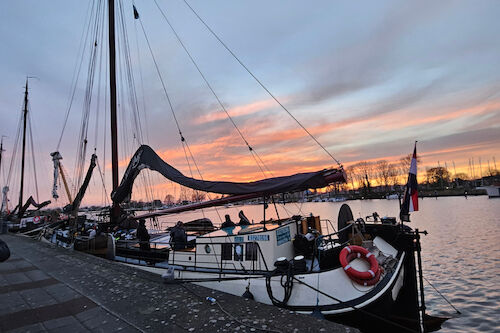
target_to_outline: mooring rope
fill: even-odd
[[[428,280],[424,275],[423,277],[428,284],[446,301],[457,313],[458,314],[462,314],[445,296]]]

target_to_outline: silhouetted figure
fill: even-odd
[[[246,225],[250,225],[250,222],[248,218],[247,218],[242,210],[241,209],[238,215],[240,219],[239,224],[241,226]]]
[[[187,246],[187,235],[182,222],[178,221],[176,225],[171,229],[170,234],[170,242],[171,246],[174,250],[178,250],[185,249]]]
[[[150,251],[150,243],[149,245],[150,236],[145,226],[145,222],[144,218],[139,220],[139,225],[137,229],[137,238],[139,239],[140,245],[140,249],[144,251]]]
[[[91,230],[89,232],[89,239],[94,239],[96,237],[97,233],[97,231],[96,226],[93,226]]]
[[[221,226],[221,228],[224,228],[235,227],[236,225],[231,219],[229,215],[227,213],[225,216],[225,221]]]

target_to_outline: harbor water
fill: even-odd
[[[442,332],[500,332],[500,247],[500,199],[489,199],[485,196],[477,197],[444,197],[419,199],[420,211],[412,213],[410,226],[429,233],[426,237],[422,235],[422,255],[424,275],[428,281],[424,281],[428,314],[454,317],[443,324]],[[321,202],[319,203],[291,203],[275,205],[270,204],[266,211],[266,218],[286,217],[296,214],[310,214],[318,215],[323,219],[329,219],[336,226],[337,214],[343,202]],[[261,221],[264,213],[263,205],[239,205],[163,217],[164,226],[172,224],[178,220],[186,221],[204,217],[210,218],[216,225],[228,213],[234,222],[238,222],[238,212],[242,209],[250,220]],[[382,216],[399,216],[398,200],[358,200],[345,202],[351,207],[355,218],[368,216],[375,212]],[[462,314],[458,315],[450,305],[433,289],[429,283],[438,289]],[[324,223],[324,228],[329,227],[328,223]]]

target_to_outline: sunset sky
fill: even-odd
[[[193,9],[271,92],[330,152],[346,166],[362,160],[396,160],[412,151],[414,141],[419,140],[418,152],[423,159],[418,172],[423,173],[426,167],[456,163],[457,172],[467,172],[469,159],[473,158],[477,168],[480,157],[484,174],[495,158],[500,169],[500,39],[499,1],[313,1],[213,1],[187,0]],[[141,20],[134,20],[131,1],[123,0],[132,68],[144,143],[150,145],[168,162],[186,175],[190,174],[177,129],[141,27],[142,22],[182,131],[204,179],[250,181],[264,177],[245,144],[193,65],[153,1],[135,0]],[[56,149],[71,96],[71,86],[80,58],[80,47],[92,2],[79,0],[21,0],[4,3],[0,12],[0,135],[5,135],[0,185],[6,184],[21,109],[26,76],[35,76],[30,81],[30,106],[40,200],[50,199],[52,164],[49,154]],[[334,161],[323,151],[219,43],[181,0],[156,0],[242,133],[274,176],[317,170],[335,165]],[[86,167],[95,146],[104,176],[108,195],[111,188],[109,134],[109,115],[105,109],[108,88],[104,56],[99,56],[88,123]],[[67,173],[73,178],[90,54],[86,51],[60,150]],[[121,175],[138,143],[124,70],[122,65],[119,69],[119,125]],[[103,203],[102,181],[96,173],[84,204]],[[172,184],[155,175],[150,178],[156,198],[163,199],[167,193],[175,194]],[[33,168],[30,158],[26,193],[34,193]],[[17,197],[17,175],[12,170],[10,197]],[[137,186],[134,199],[145,199],[145,193]],[[63,191],[57,205],[65,204]],[[121,65],[125,62],[122,54],[117,62]]]

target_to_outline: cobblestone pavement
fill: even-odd
[[[190,284],[182,285],[165,285],[157,275],[75,251],[58,248],[19,236],[1,235],[2,239],[7,243],[11,251],[11,258],[0,264],[0,332],[263,332],[359,332],[355,329],[292,312]],[[204,299],[208,296],[218,299],[216,304],[211,304]]]

